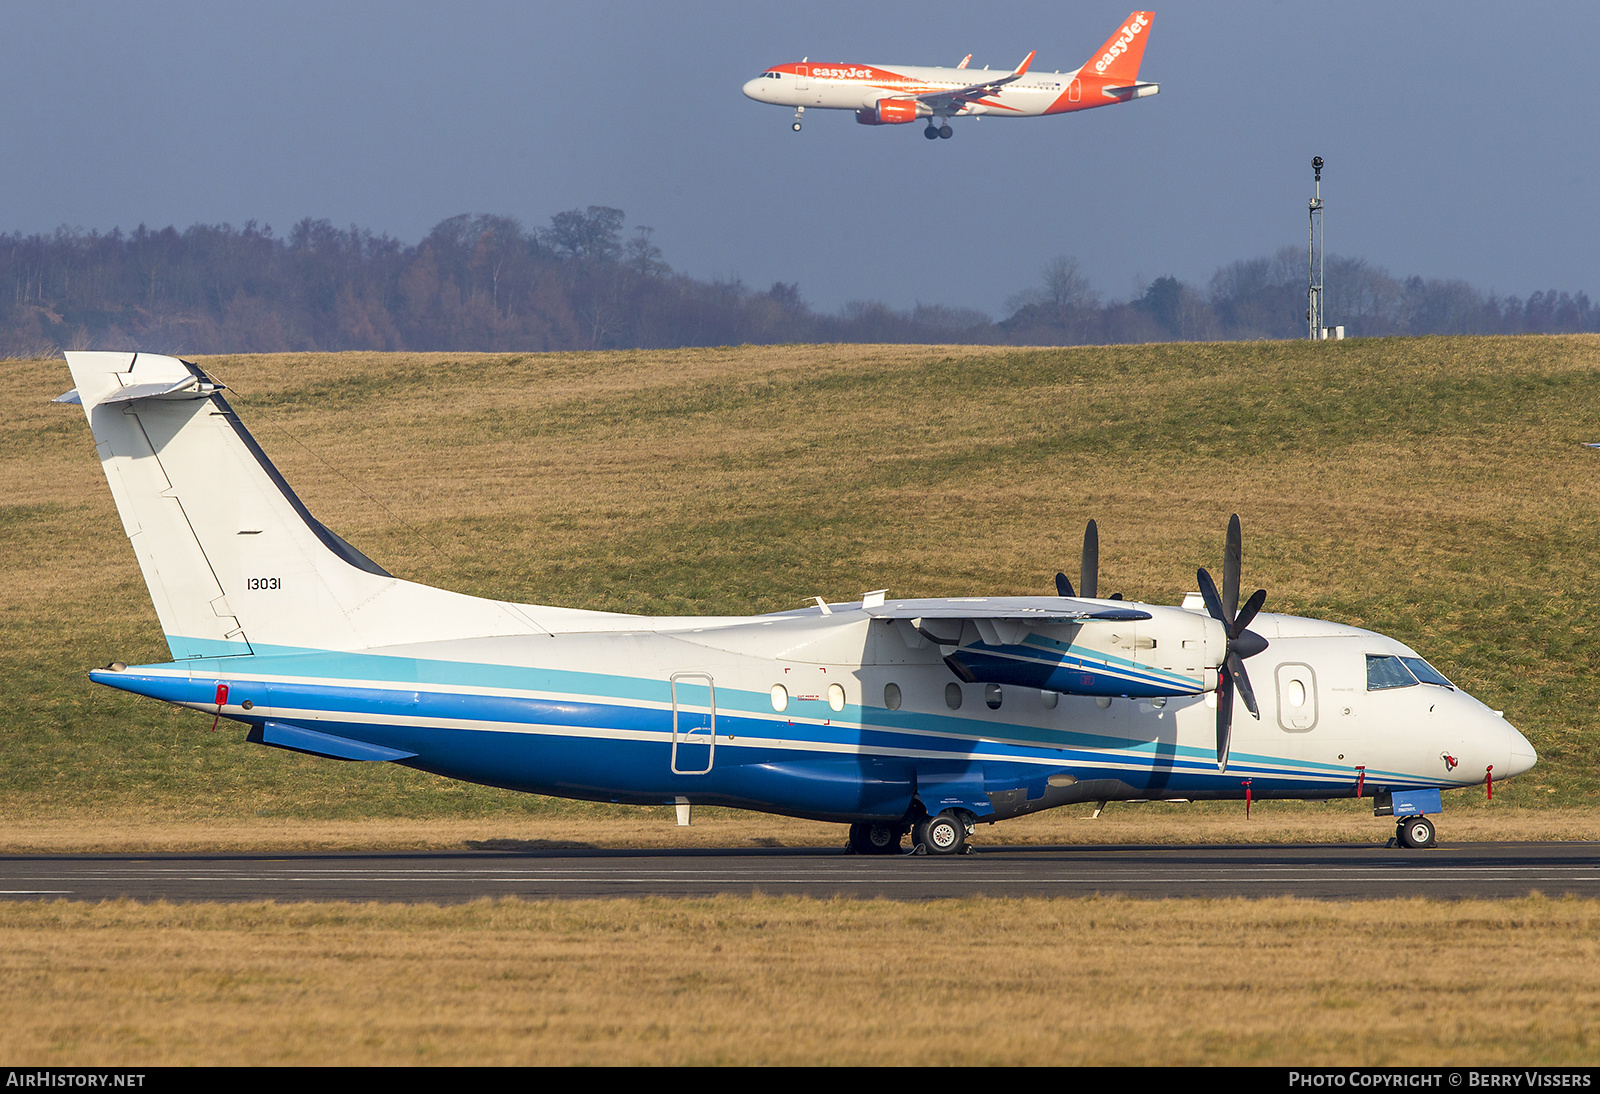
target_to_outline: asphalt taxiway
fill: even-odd
[[[1600,843],[1449,843],[1424,852],[1368,845],[1310,845],[985,847],[962,857],[856,856],[832,849],[790,848],[659,850],[549,849],[389,853],[0,855],[0,898],[12,900],[263,901],[368,901],[451,904],[484,897],[565,898],[779,894],[920,900],[974,896],[1081,896],[1099,893],[1149,898],[1295,896],[1339,901],[1416,896],[1443,899],[1545,895],[1600,896]]]

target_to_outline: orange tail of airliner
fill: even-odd
[[[1094,76],[1101,77],[1110,85],[1131,85],[1137,83],[1137,75],[1153,19],[1153,13],[1145,11],[1134,11],[1093,57],[1083,66],[1080,75],[1084,77]]]

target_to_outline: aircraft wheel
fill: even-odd
[[[800,132],[802,128],[801,122],[797,121],[792,124],[792,129],[796,132]]]
[[[948,139],[954,134],[952,129],[947,123],[938,129],[938,136],[944,139]]]
[[[966,840],[966,824],[954,812],[946,811],[932,818],[926,819],[917,826],[916,834],[917,842],[927,853],[937,855],[951,855],[961,853]]]
[[[849,846],[853,853],[865,855],[881,855],[898,853],[903,833],[901,829],[892,825],[880,823],[859,823],[850,825]]]
[[[1425,816],[1416,816],[1402,819],[1397,828],[1397,839],[1402,847],[1414,849],[1427,849],[1436,845],[1436,833],[1433,823]]]
[[[930,125],[925,129],[924,134],[926,138],[930,140],[937,139],[939,135],[939,130]]]

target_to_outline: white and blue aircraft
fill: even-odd
[[[857,853],[892,853],[912,834],[912,849],[940,855],[965,850],[975,826],[1074,802],[1165,799],[1373,798],[1376,814],[1397,816],[1402,845],[1431,846],[1440,789],[1480,784],[1529,770],[1537,756],[1522,734],[1395,639],[1345,625],[1260,612],[1266,593],[1258,590],[1239,611],[1240,538],[1237,516],[1230,525],[1221,592],[1201,569],[1201,593],[1178,608],[1097,597],[1097,530],[1090,524],[1078,590],[1058,574],[1057,596],[896,600],[877,590],[856,601],[750,617],[648,617],[494,601],[396,579],[310,515],[201,367],[145,353],[67,352],[70,366],[95,445],[171,650],[172,662],[92,670],[94,682],[242,722],[252,742],[338,760],[397,763],[461,780],[568,798],[643,804],[719,805],[847,824]],[[1253,717],[1234,722],[1235,692]]]

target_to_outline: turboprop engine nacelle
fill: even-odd
[[[855,115],[858,123],[868,125],[903,124],[915,121],[918,117],[918,102],[913,99],[880,99],[873,105],[856,111]]]
[[[1227,636],[1222,624],[1207,616],[1176,608],[1139,605],[1152,618],[1141,620],[1039,627],[1022,637],[985,633],[975,620],[963,627],[959,644],[944,657],[948,667],[966,682],[1020,686],[1077,695],[1151,697],[1194,695],[1217,690],[1220,665],[1226,656]],[[947,641],[953,636],[947,634],[936,640]]]

